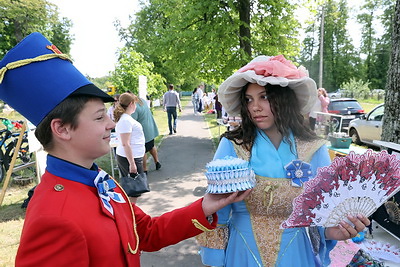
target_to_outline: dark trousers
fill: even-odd
[[[221,119],[222,117],[222,110],[216,110],[217,114],[217,119]]]
[[[199,100],[199,106],[198,104],[199,109],[198,107],[198,112],[201,112],[202,110],[202,102],[203,101]]]
[[[309,116],[309,121],[310,129],[314,131],[315,130],[316,118],[310,117]]]
[[[116,155],[117,161],[118,166],[121,173],[121,177],[124,177],[129,176],[129,162],[126,157],[120,156],[121,155]],[[137,168],[137,173],[142,173],[144,172],[143,167],[143,157],[139,158],[134,158],[135,163]]]
[[[175,129],[176,129],[177,121],[177,114],[176,107],[167,107],[166,110],[167,110],[168,122],[169,129],[169,133],[172,134],[174,128]],[[172,121],[173,118],[173,123]]]

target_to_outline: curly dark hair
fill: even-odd
[[[283,87],[276,85],[266,84],[265,89],[270,103],[271,111],[274,116],[274,122],[278,130],[283,135],[283,141],[289,144],[293,149],[293,145],[290,140],[290,132],[292,132],[294,136],[302,140],[313,140],[319,138],[309,127],[305,122],[303,115],[301,114],[299,104],[296,95],[293,90],[288,87]],[[236,130],[226,132],[220,137],[225,137],[239,145],[244,145],[250,152],[258,131],[260,131],[252,120],[249,113],[245,94],[250,83],[247,83],[242,89],[240,93],[241,111],[242,123]]]

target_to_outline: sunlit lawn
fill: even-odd
[[[368,113],[369,112],[378,105],[380,104],[371,103],[361,102],[360,103],[360,104],[364,110],[365,113]],[[382,101],[381,103],[383,103]]]

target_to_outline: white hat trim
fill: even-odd
[[[297,69],[306,75],[297,79],[291,79],[280,77],[259,75],[253,70],[248,70],[244,72],[239,72],[240,70],[229,77],[220,85],[218,93],[219,100],[229,115],[235,116],[240,114],[240,99],[239,95],[242,88],[244,86],[248,83],[256,83],[263,87],[267,84],[278,85],[282,87],[288,87],[294,91],[298,99],[301,113],[305,114],[309,113],[317,98],[317,88],[314,80],[308,77],[308,72],[303,68],[301,67]],[[247,65],[244,68],[253,62],[268,61],[273,57],[259,56],[253,60]]]

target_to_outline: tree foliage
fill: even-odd
[[[304,48],[301,55],[300,62],[309,69],[310,75],[319,84],[319,73],[321,34],[322,12],[324,12],[323,29],[323,64],[322,85],[329,91],[334,91],[341,87],[339,86],[353,77],[360,78],[360,59],[346,28],[347,22],[349,18],[347,3],[345,0],[333,1],[335,0],[327,0],[321,5],[316,14],[316,20],[309,25],[306,30],[307,35],[303,42]]]
[[[56,45],[63,52],[69,54],[71,44],[74,38],[68,33],[72,25],[70,20],[66,18],[60,18],[59,15],[58,8],[53,4],[45,0],[0,0],[0,17],[1,21],[0,26],[0,35],[1,39],[0,44],[0,59],[4,56],[7,51],[13,47],[26,36],[33,32],[37,31],[40,32]]]
[[[391,42],[392,24],[394,12],[394,0],[385,0],[375,1],[367,0],[363,6],[361,7],[362,13],[357,16],[358,21],[362,26],[362,35],[360,53],[366,55],[366,58],[363,63],[363,78],[371,82],[371,88],[385,88],[386,80],[386,76],[388,69],[391,50]],[[379,22],[381,26],[382,24],[383,32],[380,36],[376,30],[376,26]],[[378,10],[383,10],[382,14],[378,14]]]
[[[103,90],[107,90],[108,86],[110,86],[113,84],[110,81],[110,76],[106,76],[93,78],[88,76],[85,77],[89,80],[99,88]]]
[[[386,83],[386,76],[391,48],[392,19],[394,12],[394,0],[381,0],[377,1],[365,0],[361,6],[360,10],[356,10],[356,17],[361,26],[361,44],[359,48],[354,47],[353,42],[346,29],[350,16],[350,12],[344,0],[328,0],[321,3],[314,20],[309,23],[306,29],[306,37],[303,42],[303,47],[300,59],[299,61],[310,70],[310,76],[319,81],[319,72],[321,36],[321,23],[322,7],[325,15],[324,25],[323,58],[323,69],[322,84],[329,91],[334,91],[339,88],[341,84],[348,82],[353,78],[357,80],[362,80],[369,83],[370,89],[384,88]],[[377,31],[380,27],[384,31]]]
[[[127,41],[127,46],[144,55],[146,62],[153,62],[156,72],[161,74],[169,83],[197,85],[199,79],[211,83],[218,83],[244,64],[248,62],[251,57],[261,54],[274,55],[281,53],[290,58],[299,53],[297,34],[298,23],[293,14],[295,7],[287,1],[247,0],[225,0],[221,1],[207,0],[200,1],[190,0],[152,0],[141,2],[141,9],[136,15],[135,19],[127,29],[119,28],[121,37]]]
[[[159,97],[166,90],[165,81],[160,75],[154,72],[154,65],[151,63],[145,61],[143,55],[129,48],[125,47],[119,51],[119,59],[116,65],[115,69],[112,73],[111,79],[112,85],[116,86],[118,94],[129,91],[137,95],[138,95],[139,77],[141,75],[147,76],[147,91],[149,96],[155,97]]]

